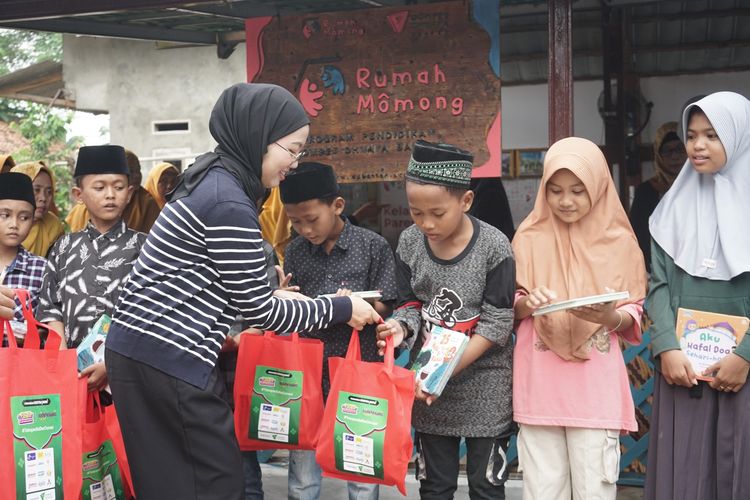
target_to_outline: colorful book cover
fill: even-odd
[[[690,361],[698,379],[702,380],[711,381],[713,377],[701,375],[706,369],[732,352],[741,341],[750,326],[750,320],[745,317],[728,315],[688,309],[679,308],[676,325],[676,334],[681,348]]]
[[[467,335],[435,325],[430,333],[412,366],[412,370],[416,375],[416,381],[420,384],[423,391],[435,396],[439,396],[450,378],[469,340]]]
[[[106,339],[111,323],[111,318],[104,313],[84,338],[77,348],[78,362],[78,370],[81,371],[93,364],[103,362],[104,360],[104,348]]]

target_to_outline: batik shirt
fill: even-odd
[[[5,277],[0,285],[15,289],[24,289],[28,290],[31,298],[32,311],[36,313],[39,302],[39,294],[43,280],[43,276],[47,261],[43,258],[32,254],[19,245],[18,253],[16,257],[7,268]],[[11,325],[16,336],[21,337],[25,334],[26,329],[19,299],[15,299],[16,305],[14,311],[14,315]]]
[[[395,266],[393,252],[385,239],[372,231],[354,225],[347,221],[330,254],[326,253],[322,245],[315,245],[298,235],[287,247],[284,265],[285,273],[292,273],[291,284],[300,286],[300,292],[310,297],[335,293],[341,288],[357,291],[380,290],[381,302],[394,304],[397,296],[395,276]],[[324,342],[323,375],[323,392],[326,399],[330,388],[328,357],[345,357],[353,329],[346,324],[339,324],[323,329],[312,330],[300,336],[320,339]],[[363,361],[378,361],[383,359],[377,353],[375,325],[366,325],[360,334],[361,356]]]
[[[104,314],[112,315],[118,297],[145,240],[147,235],[129,229],[124,222],[120,221],[102,235],[90,222],[83,231],[65,235],[57,241],[50,252],[41,293],[37,319],[42,322],[59,321],[65,325],[65,335],[68,347],[77,347],[93,325]]]

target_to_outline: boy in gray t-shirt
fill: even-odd
[[[513,302],[515,287],[515,265],[509,241],[498,229],[467,215],[474,197],[469,187],[473,157],[469,153],[448,145],[417,141],[406,174],[406,189],[410,211],[415,224],[401,234],[396,255],[399,307],[390,319],[378,327],[379,339],[392,335],[397,344],[404,340],[416,354],[433,326],[438,325],[470,335],[470,340],[447,385],[438,399],[418,389],[412,417],[418,450],[417,471],[422,499],[451,498],[457,487],[460,438],[466,438],[467,448],[466,472],[473,499],[504,498],[504,482],[507,476],[505,452],[512,425],[512,348]]]

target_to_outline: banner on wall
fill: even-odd
[[[472,2],[454,2],[295,16],[251,18],[246,21],[248,81],[280,84],[299,97],[312,122],[307,148],[310,160],[332,164],[341,183],[401,180],[414,142],[419,139],[452,143],[475,154],[475,177],[497,177],[501,173],[500,113],[499,0],[476,0]]]

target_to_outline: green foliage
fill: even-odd
[[[13,153],[15,161],[19,163],[26,161],[44,160],[51,168],[55,176],[56,187],[55,202],[63,218],[67,214],[72,204],[70,197],[70,189],[72,185],[72,175],[71,168],[75,151],[82,145],[83,141],[82,137],[74,137],[66,141],[67,127],[71,121],[73,116],[71,112],[51,109],[44,105],[29,102],[25,117],[11,126],[18,131],[31,142],[30,148]]]
[[[62,62],[62,35],[57,33],[36,32],[32,31],[9,29],[0,29],[0,76],[45,60],[50,60],[58,62]],[[0,120],[8,122],[20,119],[26,115],[27,103],[10,99],[0,99]]]
[[[79,136],[66,141],[67,129],[73,117],[72,112],[51,108],[43,104],[0,98],[0,120],[10,122],[12,127],[30,141],[30,147],[25,150],[11,152],[17,163],[35,160],[44,160],[55,176],[56,188],[55,202],[63,218],[71,208],[70,191],[72,184],[72,167],[74,153],[83,141]],[[9,29],[0,29],[0,76],[45,60],[62,61],[62,34]]]

